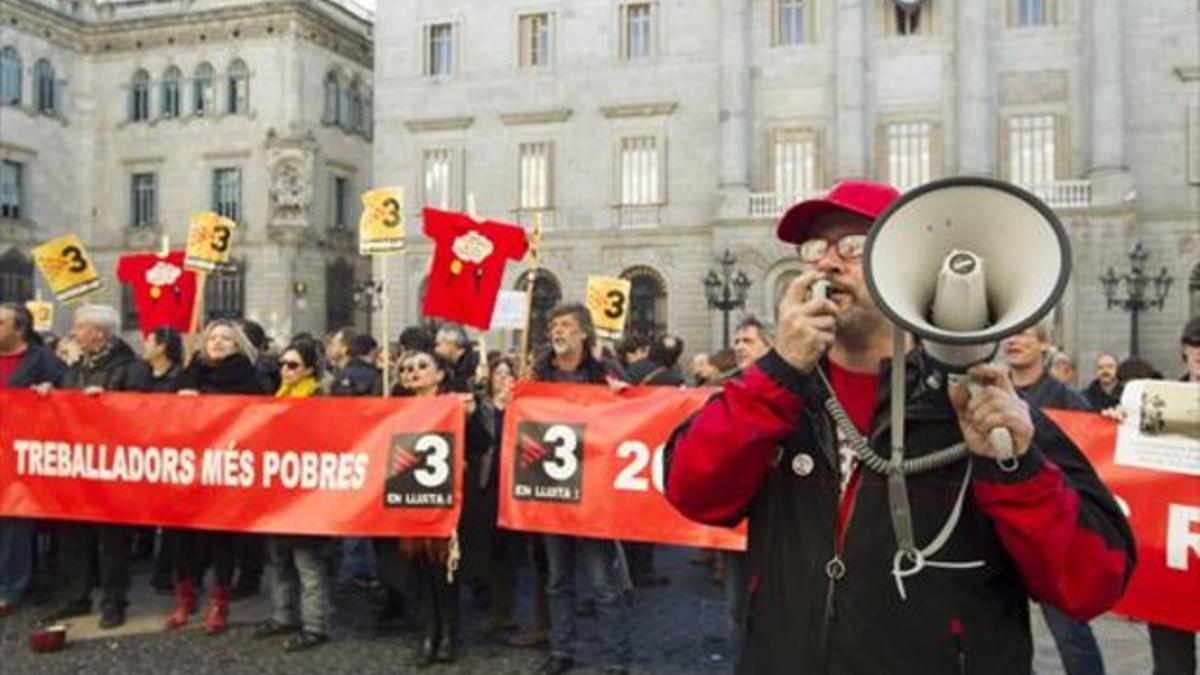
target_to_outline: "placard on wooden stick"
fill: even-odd
[[[77,236],[72,234],[56,238],[33,249],[32,253],[36,264],[46,279],[52,291],[60,302],[73,301],[100,290],[103,286],[99,273],[92,259]]]

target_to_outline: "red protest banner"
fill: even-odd
[[[631,388],[617,396],[604,386],[519,382],[505,417],[500,477],[500,525],[509,529],[737,550],[745,549],[745,526],[732,529],[705,526],[689,520],[676,511],[663,496],[663,447],[672,431],[712,395],[713,390],[685,390],[661,387]]]
[[[1125,512],[1135,535],[1138,561],[1126,593],[1113,611],[1135,618],[1194,631],[1200,629],[1200,494],[1195,477],[1121,465],[1114,463],[1117,425],[1097,414],[1055,410],[1046,412],[1083,451]]]
[[[0,515],[274,533],[446,537],[456,528],[461,510],[464,411],[456,396],[389,399],[283,399],[231,396],[186,397],[162,394],[105,393],[95,398],[61,390],[39,399],[31,391],[0,390]]]

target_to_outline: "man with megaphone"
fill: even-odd
[[[985,179],[954,179],[901,195],[890,186],[864,181],[841,182],[825,196],[794,205],[778,224],[777,237],[796,247],[808,271],[791,283],[781,303],[775,347],[736,377],[673,435],[667,447],[667,497],[682,513],[700,522],[729,525],[749,517],[749,615],[738,673],[1030,673],[1032,656],[1028,606],[1031,597],[1084,621],[1111,608],[1123,592],[1135,561],[1131,533],[1121,511],[1078,449],[1046,418],[1020,400],[1005,372],[989,363],[996,341],[1042,316],[1065,287],[1065,236],[1047,208],[1016,188]],[[1044,243],[1054,244],[1055,256],[1005,257],[999,247]],[[906,368],[889,367],[899,357]]]

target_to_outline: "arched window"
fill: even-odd
[[[331,72],[326,75],[324,86],[324,95],[325,93],[323,121],[328,124],[333,124],[335,125],[340,123],[339,111],[341,94],[340,93],[340,85],[336,73]]]
[[[326,266],[326,327],[329,332],[344,327],[354,325],[354,297],[355,269],[351,263],[343,259],[338,259],[333,261]]]
[[[192,106],[194,116],[209,116],[215,111],[214,72],[212,65],[206,62],[199,65],[194,73],[193,84],[193,99]]]
[[[661,274],[652,268],[645,266],[635,266],[623,272],[620,277],[631,282],[629,311],[626,323],[626,334],[637,334],[649,336],[661,335],[666,332],[667,309],[667,286]]]
[[[55,71],[49,60],[44,58],[38,60],[35,65],[34,73],[36,84],[36,105],[38,112],[53,115],[57,110],[57,104]]]
[[[248,110],[248,89],[249,71],[244,61],[238,59],[233,61],[228,70],[227,113],[232,114],[245,114]]]
[[[169,119],[177,118],[180,113],[180,89],[181,71],[176,66],[171,66],[164,73],[161,84],[161,106],[162,117]]]
[[[349,103],[348,118],[348,130],[355,132],[360,132],[363,128],[363,101],[358,82],[354,82],[350,85],[348,97]]]
[[[33,298],[34,279],[33,272],[33,261],[15,247],[0,256],[0,302],[15,302],[22,303]]]
[[[14,47],[8,46],[0,50],[0,104],[9,105],[17,105],[21,103],[22,77],[22,65],[20,55]]]
[[[133,76],[130,92],[130,106],[129,117],[131,121],[143,121],[149,119],[149,99],[150,77],[148,72],[140,68]]]
[[[548,329],[550,312],[558,305],[562,298],[561,284],[553,273],[547,270],[538,269],[533,286],[530,320],[530,334],[529,339],[530,349],[535,351],[548,344],[549,340]],[[514,286],[516,290],[528,292],[530,271],[525,271]]]

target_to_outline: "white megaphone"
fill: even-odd
[[[1000,340],[1020,332],[1041,320],[1058,302],[1069,280],[1071,255],[1067,235],[1054,213],[1031,193],[1005,182],[979,177],[957,177],[930,182],[904,194],[877,219],[866,238],[864,268],[868,288],[877,305],[895,324],[917,337],[925,354],[952,377],[961,375],[970,366],[993,358]],[[995,429],[989,438],[1001,457],[1011,457],[1011,440],[1006,429]]]

